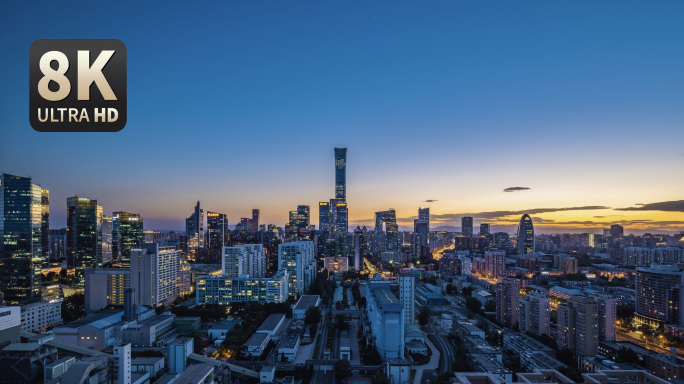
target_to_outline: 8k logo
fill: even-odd
[[[43,132],[113,132],[121,130],[126,125],[127,113],[127,84],[126,47],[120,40],[112,39],[39,39],[31,45],[29,55],[29,108],[31,125],[35,130]]]

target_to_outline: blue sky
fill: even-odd
[[[282,225],[296,204],[315,204],[334,195],[333,146],[348,146],[348,187],[351,223],[366,223],[372,212],[394,207],[407,224],[425,199],[435,199],[431,211],[449,218],[437,224],[451,225],[460,221],[453,215],[505,210],[599,206],[612,208],[679,200],[682,189],[684,98],[684,3],[673,1],[528,1],[524,2],[446,1],[416,2],[235,1],[228,3],[170,2],[124,6],[117,2],[78,3],[16,2],[5,6],[0,18],[3,90],[0,94],[0,172],[29,176],[51,190],[54,227],[63,226],[66,197],[76,194],[99,199],[106,212],[125,210],[142,213],[149,228],[180,228],[197,200],[210,210],[228,213],[231,224],[260,207],[265,221]],[[28,48],[37,38],[118,38],[128,46],[128,124],[118,133],[37,133],[28,124]],[[566,223],[619,213],[617,220],[658,220],[669,224],[635,224],[635,228],[684,229],[684,215],[679,211],[550,211],[538,225],[569,227]],[[504,187],[523,186],[532,189],[503,194]],[[504,226],[511,217],[494,220]]]

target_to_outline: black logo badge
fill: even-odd
[[[127,115],[127,71],[126,46],[118,39],[41,39],[33,42],[29,54],[29,102],[30,124],[36,131],[45,132],[113,132],[121,130],[126,125]]]

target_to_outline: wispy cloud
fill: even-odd
[[[624,211],[655,211],[678,212],[684,212],[684,200],[680,200],[676,201],[670,201],[642,204],[640,203],[635,207],[615,208],[615,210]]]
[[[513,192],[526,190],[530,190],[532,188],[526,187],[508,187],[503,190],[503,192]]]
[[[421,202],[424,202],[429,203],[436,202],[439,200],[432,199],[428,199]]]

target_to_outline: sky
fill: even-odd
[[[4,4],[0,17],[2,91],[0,95],[0,172],[29,177],[51,191],[51,227],[65,227],[66,198],[75,195],[96,198],[106,213],[123,210],[142,214],[147,229],[180,229],[198,199],[205,210],[227,213],[231,225],[260,207],[262,222],[283,225],[298,204],[312,205],[312,224],[318,224],[316,204],[334,197],[333,147],[348,147],[347,184],[350,224],[370,225],[374,212],[394,207],[402,227],[409,229],[419,206],[431,206],[432,226],[460,226],[460,218],[466,214],[493,225],[493,230],[514,230],[521,213],[531,213],[538,232],[598,232],[612,223],[624,224],[626,233],[684,231],[684,146],[684,2],[672,1],[426,1],[260,1],[144,3],[124,6],[118,2],[15,2]],[[28,116],[28,49],[38,38],[118,38],[126,44],[128,59],[128,125],[118,133],[39,133],[30,128]]]

